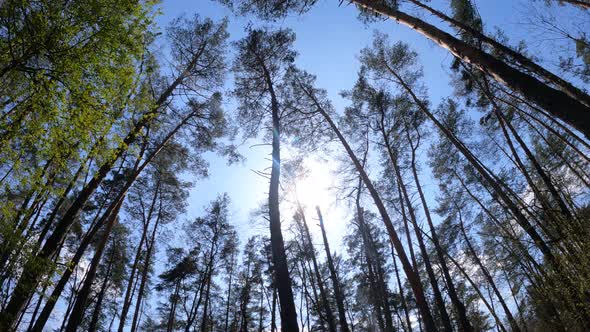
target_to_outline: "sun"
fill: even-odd
[[[323,162],[314,159],[304,160],[304,166],[306,170],[306,174],[298,177],[293,186],[292,198],[294,202],[298,201],[303,206],[307,213],[314,211],[316,206],[319,206],[323,209],[327,209],[333,202],[331,189],[334,185],[334,179],[330,168],[327,162]]]

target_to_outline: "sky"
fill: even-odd
[[[244,36],[244,26],[272,26],[292,29],[296,34],[295,48],[299,53],[295,64],[317,76],[317,86],[326,89],[337,111],[341,111],[349,102],[339,96],[339,92],[353,87],[360,66],[357,57],[361,49],[371,43],[373,32],[377,30],[388,34],[391,41],[405,41],[417,52],[424,68],[423,82],[428,86],[430,99],[436,105],[440,99],[453,94],[449,79],[451,57],[449,53],[412,30],[389,20],[381,23],[368,25],[358,21],[356,8],[344,4],[340,6],[338,0],[322,0],[309,12],[302,16],[290,17],[275,23],[261,22],[252,17],[236,16],[214,0],[164,0],[160,6],[163,14],[156,20],[159,27],[165,27],[172,19],[182,15],[190,16],[194,13],[217,20],[228,17],[230,40],[235,41]],[[224,160],[213,155],[208,156],[210,164],[210,176],[206,179],[197,181],[191,192],[186,219],[201,214],[204,206],[219,193],[227,192],[232,200],[232,221],[238,230],[242,245],[250,235],[268,234],[268,226],[262,219],[252,223],[251,211],[267,198],[268,180],[255,174],[253,170],[261,171],[270,166],[268,146],[254,146],[263,142],[255,139],[247,142],[240,147],[240,151],[247,159],[239,165],[227,166]],[[335,184],[330,172],[334,165],[330,160],[318,160],[316,156],[308,156],[308,165],[311,169],[310,177],[299,184],[299,195],[308,207],[308,220],[315,215],[314,202],[318,202],[322,209],[331,245],[337,252],[342,253],[341,244],[348,220],[346,209],[342,204],[336,206],[329,188]],[[475,1],[488,31],[494,31],[496,26],[510,32],[511,42],[525,39],[538,50],[535,55],[541,57],[549,45],[557,41],[536,37],[534,27],[526,19],[530,6],[530,0],[480,0]],[[431,202],[434,198],[436,185],[429,181],[424,181],[425,191]],[[434,0],[429,4],[436,8],[448,8],[448,0]],[[235,103],[228,97],[225,107],[230,114],[235,107]],[[283,222],[290,222],[291,216],[283,205]],[[317,229],[314,224],[316,244],[320,245]],[[227,80],[226,92],[232,88],[231,78]],[[430,22],[438,22],[429,17],[424,17]],[[538,3],[537,8],[546,8]]]

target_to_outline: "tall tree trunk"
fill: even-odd
[[[500,292],[497,287],[493,278],[487,269],[480,260],[467,235],[461,214],[459,210],[460,229],[468,249],[476,263],[484,275],[490,286],[491,286],[494,293],[498,299],[507,318],[513,331],[519,332],[520,329],[510,310],[504,300]]]
[[[506,55],[514,59],[521,65],[527,69],[545,79],[572,98],[576,99],[590,108],[590,96],[581,90],[533,61],[522,54],[485,35],[484,33],[475,29],[470,26],[452,18],[418,0],[408,0],[417,6],[426,10],[433,15],[445,21],[456,28],[465,31],[478,40],[492,47],[497,51]]]
[[[161,182],[159,177],[156,184],[156,189],[150,204],[147,215],[143,215],[143,228],[141,237],[136,252],[133,264],[131,268],[131,272],[127,286],[125,296],[123,302],[123,306],[119,320],[118,332],[122,332],[124,328],[127,316],[133,300],[135,280],[135,275],[138,270],[138,265],[141,259],[141,254],[143,250],[143,245],[146,240],[147,242],[147,235],[150,223],[155,207]]]
[[[136,253],[133,264],[131,268],[130,274],[127,285],[125,295],[123,301],[123,305],[119,320],[118,332],[122,332],[124,328],[127,315],[132,303],[135,282],[135,275],[138,270],[138,265],[140,261],[142,249],[144,242],[147,237],[147,232],[149,224],[146,223],[143,229],[141,238],[137,248]]]
[[[143,267],[140,286],[138,291],[137,298],[131,329],[130,331],[133,332],[137,329],[139,322],[139,316],[141,312],[141,305],[145,288],[148,280],[148,274],[152,255],[155,245],[156,236],[158,227],[161,219],[162,207],[162,201],[160,197],[160,204],[159,208],[149,242],[147,247],[145,261]],[[157,190],[155,195],[159,195]]]
[[[472,64],[482,71],[491,75],[497,81],[514,90],[519,92],[528,99],[539,105],[554,116],[561,119],[581,132],[590,139],[590,111],[588,107],[561,91],[552,88],[533,77],[510,66],[493,56],[462,41],[426,22],[376,1],[372,0],[351,0],[361,7],[390,18],[413,29],[449,51],[460,59]]]
[[[279,201],[280,161],[280,124],[279,105],[274,90],[272,81],[266,67],[264,67],[264,72],[267,85],[271,95],[272,127],[272,164],[269,191],[269,216],[270,228],[271,248],[273,260],[273,264],[278,288],[280,307],[281,322],[282,330],[292,332],[298,332],[299,330],[296,311],[284,243],[281,228]]]
[[[277,289],[275,284],[273,287],[272,307],[271,316],[271,332],[275,332],[277,331],[276,318],[276,313],[277,299],[278,301],[277,294]]]
[[[432,219],[430,212],[419,178],[416,165],[416,150],[419,146],[414,145],[409,133],[409,128],[407,128],[406,133],[411,146],[411,160],[410,165],[413,177],[416,187],[430,231],[433,244],[434,244],[435,248],[442,272],[446,282],[449,295],[457,314],[460,325],[465,329],[465,327],[472,328],[468,320],[466,307],[457,294],[452,278],[450,275],[442,249]]]
[[[502,322],[502,321],[481,291],[478,284],[473,280],[465,270],[462,265],[453,258],[447,251],[443,249],[443,252],[445,255],[453,264],[465,278],[469,283],[478,295],[494,319],[499,329],[504,332],[508,332],[507,331]],[[425,236],[429,236],[426,233]]]
[[[407,330],[408,332],[412,332],[412,327],[409,310],[407,303],[406,298],[397,266],[397,262],[394,248],[393,243],[390,242],[391,246],[392,258],[395,276],[396,276],[397,285],[400,293],[400,297],[402,308],[404,312],[406,322]]]
[[[401,209],[402,215],[405,215],[403,204],[405,202],[416,236],[423,259],[424,263],[432,288],[442,323],[446,331],[453,331],[449,315],[448,315],[442,294],[438,285],[437,280],[431,265],[429,256],[424,243],[423,238],[418,227],[417,219],[399,166],[398,157],[398,151],[393,149],[384,125],[384,120],[385,112],[381,109],[381,121],[380,130],[390,161],[393,166],[400,198]],[[464,322],[460,320],[461,326],[464,331],[471,331],[472,329],[468,321]],[[404,217],[406,229],[407,231],[407,219]],[[412,247],[412,243],[408,243],[408,246]]]
[[[323,221],[323,218],[319,207],[316,207],[316,211],[318,216],[319,221],[319,225],[321,229],[325,252],[331,279],[338,309],[339,319],[339,323],[341,332],[349,332],[349,330],[346,318],[346,313],[344,305],[344,300],[340,285],[339,279],[337,275],[329,245]]]
[[[336,326],[333,314],[324,286],[323,278],[322,278],[317,261],[317,259],[311,236],[302,207],[299,205],[298,207],[301,218],[306,236],[307,241],[311,255],[313,266],[315,273],[322,303],[324,308],[325,313],[329,331],[332,332],[336,332]]]
[[[180,280],[176,282],[174,293],[172,295],[170,310],[169,316],[167,322],[167,326],[166,331],[169,332],[173,331],[175,320],[176,312],[176,308],[178,300],[180,288]]]
[[[421,100],[417,97],[413,91],[395,71],[388,67],[391,74],[395,77],[398,82],[411,96],[414,101],[423,112],[450,141],[478,172],[499,197],[516,219],[516,221],[531,238],[552,266],[558,270],[562,269],[548,245],[533,226],[522,213],[518,206],[512,200],[496,180],[495,176],[489,172],[462,142],[431,113]]]
[[[106,291],[108,287],[108,283],[111,276],[112,267],[114,263],[114,259],[115,253],[116,248],[115,247],[117,244],[113,242],[113,251],[109,260],[106,273],[101,286],[92,316],[91,321],[89,325],[88,332],[95,332],[97,329],[98,322],[102,308],[102,305]]]
[[[83,239],[73,258],[70,260],[69,264],[72,268],[65,270],[57,285],[55,286],[51,296],[49,297],[39,318],[33,327],[33,331],[41,332],[54,307],[56,302],[67,283],[73,271],[73,269],[78,263],[96,233],[108,219],[115,209],[118,204],[122,204],[126,196],[127,192],[146,166],[150,164],[152,160],[156,157],[161,150],[171,139],[177,132],[184,125],[193,117],[195,113],[191,113],[183,119],[164,137],[160,143],[145,159],[142,165],[138,164],[141,160],[138,158],[133,168],[134,172],[127,180],[124,186],[110,205],[93,227]]]
[[[355,154],[342,134],[327,112],[323,108],[314,95],[304,87],[302,87],[304,91],[313,101],[314,105],[328,123],[345,149],[348,155],[368,190],[375,204],[384,223],[391,241],[394,245],[407,278],[412,288],[417,305],[420,310],[425,326],[428,331],[436,331],[436,326],[426,300],[419,275],[415,272],[406,254],[402,244],[385,207],[379,195]]]
[[[355,202],[356,208],[356,218],[361,236],[362,240],[362,246],[366,260],[367,270],[367,275],[369,287],[370,301],[374,308],[378,326],[381,331],[385,331],[385,323],[383,311],[383,305],[380,288],[375,271],[377,262],[377,254],[373,246],[368,234],[367,226],[364,219],[364,209],[361,207],[360,200],[362,189],[362,181],[359,177],[359,182],[358,182]],[[365,165],[368,150],[365,150],[362,165]]]
[[[578,7],[579,7],[586,10],[590,9],[590,2],[587,1],[589,0],[558,0]]]
[[[203,291],[209,279],[209,270],[211,266],[207,265],[204,275],[200,280],[198,289],[194,297],[192,306],[187,318],[185,326],[185,332],[189,332],[192,326],[198,315],[199,309],[202,302],[203,296]]]
[[[210,298],[210,291],[212,280],[212,269],[211,269],[208,275],[207,283],[205,291],[204,306],[203,315],[201,323],[201,332],[206,332],[208,323],[208,313]]]
[[[88,200],[110,171],[118,159],[124,154],[140,133],[143,128],[148,125],[152,118],[172,94],[172,93],[188,74],[190,69],[194,67],[201,54],[200,52],[189,64],[186,69],[164,92],[156,102],[156,106],[149,111],[137,122],[118,147],[111,158],[101,166],[95,175],[82,189],[74,201],[57,224],[52,234],[48,237],[40,251],[26,262],[21,276],[18,281],[8,304],[0,314],[0,330],[11,330],[18,315],[22,311],[25,304],[34,291],[40,279],[51,271],[51,265],[46,262],[56,251],[62,241],[66,236],[70,227]],[[167,134],[160,145],[155,149],[127,183],[123,191],[126,192],[146,165],[160,152],[162,148],[187,121],[194,116],[196,112],[191,112],[188,116],[181,120],[179,124]]]
[[[251,281],[250,276],[250,261],[248,261],[246,269],[246,283],[243,288],[241,293],[240,300],[240,315],[239,332],[248,332],[248,318],[247,311],[250,298]]]
[[[224,331],[229,331],[228,326],[229,328],[229,316],[230,312],[231,294],[232,286],[233,272],[235,263],[234,258],[234,253],[232,253],[230,266],[229,275],[229,279],[227,293],[227,297],[226,310],[224,324]]]
[[[92,260],[83,285],[78,295],[70,316],[69,320],[65,329],[66,332],[75,332],[84,315],[84,312],[86,308],[86,303],[90,294],[95,275],[107,242],[111,231],[118,217],[118,214],[123,201],[119,201],[110,217]]]

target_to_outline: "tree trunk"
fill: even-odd
[[[174,293],[172,295],[170,310],[169,316],[168,318],[166,331],[169,332],[173,331],[175,321],[176,311],[176,307],[178,300],[178,296],[180,289],[180,281],[177,281],[176,284]]]
[[[400,294],[402,309],[404,312],[405,317],[407,326],[407,331],[412,332],[412,328],[408,305],[407,304],[406,299],[401,281],[399,274],[395,252],[394,248],[393,243],[390,242],[391,246],[392,258],[394,270],[396,278],[397,284]]]
[[[204,306],[203,315],[201,323],[201,332],[206,332],[207,328],[208,320],[208,310],[209,306],[210,290],[212,278],[212,269],[211,269],[208,275],[206,287],[205,291]]]
[[[232,253],[231,259],[231,263],[229,273],[229,279],[227,293],[227,300],[225,317],[224,326],[224,331],[229,331],[228,326],[229,328],[229,323],[230,305],[231,297],[232,283],[234,264],[235,264],[234,257],[234,253]]]
[[[509,56],[515,60],[521,65],[527,69],[545,79],[572,98],[574,98],[588,107],[590,107],[590,96],[570,83],[561,78],[533,61],[522,54],[485,35],[484,33],[473,28],[468,25],[456,20],[433,8],[417,0],[408,0],[414,4],[426,10],[435,16],[445,21],[456,28],[464,31],[470,34],[481,42],[489,45],[499,52]]]
[[[318,266],[317,259],[311,236],[302,207],[298,205],[299,212],[301,217],[310,251],[313,265],[321,298],[326,316],[326,320],[328,324],[328,328],[330,332],[336,332],[336,325],[334,319],[333,313],[325,290],[322,276]]]
[[[533,226],[522,213],[518,207],[510,198],[498,183],[493,175],[488,172],[488,171],[462,142],[437,119],[420,100],[413,91],[395,71],[388,67],[391,74],[395,77],[398,82],[411,96],[414,101],[424,113],[435,125],[443,133],[485,180],[512,213],[516,221],[531,238],[549,262],[556,270],[560,270],[560,266],[552,252],[547,244]]]
[[[466,242],[467,247],[473,258],[485,277],[499,301],[513,331],[520,332],[520,329],[517,323],[505,302],[492,277],[487,269],[483,264],[479,258],[472,245],[466,233],[463,221],[460,210],[459,212],[460,226],[461,232]]]
[[[137,273],[139,261],[140,261],[143,244],[147,236],[147,227],[150,224],[146,224],[143,230],[141,238],[137,248],[136,253],[133,264],[131,268],[131,272],[129,277],[124,299],[123,302],[123,306],[119,320],[118,332],[122,332],[124,328],[127,315],[131,305],[133,299],[133,295],[135,280],[135,274]]]
[[[426,300],[421,282],[418,274],[413,269],[409,261],[402,244],[385,207],[379,195],[355,154],[344,137],[340,132],[338,128],[329,115],[317,101],[314,95],[304,88],[304,92],[312,99],[317,109],[326,120],[342,144],[369,192],[379,212],[386,227],[390,239],[394,245],[405,273],[412,288],[416,301],[417,305],[420,310],[425,326],[428,331],[436,331],[436,326]]]
[[[138,267],[141,257],[142,248],[145,241],[147,241],[147,234],[149,226],[158,196],[158,194],[161,183],[160,179],[158,179],[156,185],[156,189],[151,201],[148,211],[147,216],[143,215],[143,222],[144,224],[142,234],[137,249],[127,287],[120,318],[119,321],[118,331],[122,332],[124,328],[127,315],[133,299],[135,274],[137,273]]]
[[[426,22],[373,0],[351,0],[361,7],[390,18],[413,29],[449,51],[460,59],[472,64],[485,73],[490,74],[497,81],[514,90],[519,92],[528,99],[539,105],[554,116],[561,119],[581,132],[590,139],[590,109],[583,104],[559,90],[553,89],[535,78],[509,66],[488,53],[481,51]]]
[[[113,212],[117,204],[122,204],[125,198],[127,192],[144,169],[158,154],[161,150],[170,140],[182,126],[186,124],[191,117],[195,115],[192,113],[186,117],[164,137],[160,143],[145,159],[144,163],[139,165],[140,159],[137,160],[134,166],[134,172],[126,182],[125,185],[118,194],[117,198],[110,205],[100,219],[84,238],[81,243],[74,256],[68,264],[73,268],[65,270],[57,285],[55,286],[51,296],[49,297],[39,318],[32,330],[36,332],[41,332],[54,307],[56,302],[67,283],[73,271],[73,269],[78,263],[96,233],[102,226]],[[2,319],[0,317],[0,328]]]
[[[113,243],[113,251],[110,259],[108,263],[107,270],[97,298],[96,303],[89,326],[88,331],[91,332],[96,332],[99,318],[102,307],[102,303],[104,299],[105,294],[108,287],[108,283],[114,262],[115,250],[116,243]]]
[[[406,131],[407,137],[411,145],[411,162],[410,164],[414,181],[418,192],[431,235],[432,241],[435,247],[435,248],[442,272],[446,282],[449,295],[457,313],[458,319],[461,326],[466,330],[466,327],[472,328],[467,316],[467,311],[465,305],[458,297],[454,283],[450,275],[443,251],[436,233],[436,229],[433,223],[429,208],[420,182],[416,166],[416,152],[417,146],[414,146],[409,134],[409,127]]]
[[[323,218],[319,207],[316,207],[316,210],[318,217],[323,239],[324,247],[326,254],[327,261],[333,286],[335,296],[338,309],[339,319],[339,324],[342,332],[349,332],[348,325],[346,319],[346,313],[344,305],[344,300],[343,295],[341,291],[340,284],[332,258],[326,233],[323,222]]]
[[[141,118],[135,125],[116,150],[112,158],[100,167],[96,174],[82,189],[72,204],[57,224],[54,230],[38,253],[26,262],[22,274],[15,287],[9,302],[0,315],[0,330],[8,330],[12,329],[18,315],[34,291],[40,279],[51,271],[51,266],[45,262],[54,254],[67,233],[71,225],[88,200],[107,175],[115,163],[135,140],[142,130],[149,122],[152,117],[166,101],[188,73],[189,69],[195,65],[199,57],[195,57],[188,67],[160,97],[153,109]],[[146,165],[160,152],[162,148],[187,121],[194,116],[196,112],[192,112],[174,128],[170,131],[159,146],[155,149],[127,183],[122,193],[126,192]]]
[[[572,5],[577,6],[581,8],[586,10],[590,9],[590,3],[586,0],[558,0],[560,1],[571,4]]]
[[[99,264],[111,231],[117,219],[120,208],[122,204],[122,200],[118,202],[118,203],[110,217],[92,260],[83,285],[78,295],[72,310],[69,320],[65,329],[66,332],[75,332],[84,315],[84,312],[86,308],[86,303],[91,291],[91,287]]]
[[[151,236],[148,245],[146,252],[146,256],[145,261],[143,267],[140,286],[138,292],[136,305],[132,322],[131,331],[132,332],[136,331],[139,323],[139,315],[141,311],[141,304],[143,297],[144,290],[146,286],[148,279],[149,265],[150,267],[151,262],[150,262],[153,250],[155,246],[155,241],[158,227],[161,219],[162,207],[162,202],[160,199],[160,204],[159,209]],[[159,195],[158,194],[157,190],[155,195]]]
[[[280,160],[280,123],[279,106],[270,76],[265,67],[264,68],[265,77],[271,96],[272,126],[272,164],[268,199],[269,205],[269,216],[271,245],[274,269],[278,288],[280,307],[281,325],[283,331],[298,332],[299,330],[296,311],[285,249],[281,228],[279,201]]]

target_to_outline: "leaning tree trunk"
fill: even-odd
[[[88,329],[89,332],[95,332],[97,329],[100,314],[102,309],[102,305],[106,291],[108,287],[109,278],[111,277],[111,273],[114,262],[115,250],[116,243],[113,243],[113,246],[111,256],[109,260],[105,277],[101,286],[92,316]]]
[[[116,206],[124,201],[127,192],[144,169],[158,154],[161,150],[170,140],[182,126],[184,126],[195,113],[190,113],[192,114],[186,117],[174,128],[170,131],[157,147],[145,159],[143,164],[139,165],[139,158],[134,166],[134,173],[127,180],[125,185],[119,193],[117,197],[111,204],[94,227],[88,233],[82,241],[74,256],[70,261],[68,265],[72,267],[71,269],[66,269],[60,280],[52,292],[52,294],[48,299],[38,319],[33,328],[33,331],[42,331],[54,307],[56,302],[67,283],[73,271],[73,269],[78,263],[96,233],[108,219],[113,212]]]
[[[496,80],[513,90],[517,91],[527,98],[540,106],[556,117],[561,119],[581,132],[590,139],[590,109],[576,99],[572,98],[562,91],[554,89],[533,77],[510,66],[493,56],[464,42],[426,22],[374,0],[351,0],[363,8],[388,17],[413,29],[449,51],[459,58],[475,66],[482,71],[490,75]]]
[[[451,142],[484,179],[487,184],[492,188],[494,192],[508,208],[515,218],[517,222],[530,237],[545,257],[554,268],[559,271],[562,268],[548,245],[518,207],[512,200],[496,180],[493,174],[491,174],[461,141],[436,118],[416,95],[412,89],[405,82],[394,70],[387,66],[390,73],[394,76],[397,81],[412,98],[416,104],[422,111]]]
[[[137,296],[137,300],[131,328],[131,332],[133,332],[137,329],[139,322],[139,315],[141,311],[141,306],[143,295],[148,279],[149,267],[151,263],[151,258],[155,245],[156,236],[159,223],[160,223],[162,210],[162,202],[160,197],[160,204],[154,227],[152,231],[151,237],[148,243],[145,260],[142,272],[141,281]],[[156,191],[155,195],[158,195],[158,191]],[[159,179],[158,181],[158,188],[159,186]]]
[[[90,294],[95,275],[111,231],[115,223],[118,216],[118,213],[122,204],[120,200],[111,215],[105,230],[92,260],[83,285],[77,297],[65,330],[67,332],[75,332],[82,319],[86,307],[86,303]]]
[[[411,162],[410,164],[414,181],[418,192],[431,235],[432,241],[434,245],[442,272],[446,282],[448,292],[457,314],[459,320],[463,326],[469,326],[469,321],[467,315],[467,311],[465,306],[458,296],[443,253],[430,212],[419,178],[416,166],[416,152],[417,146],[412,145]],[[408,140],[410,140],[410,144],[412,144],[409,133],[406,130]]]
[[[590,9],[590,2],[587,1],[589,0],[559,0],[561,1],[572,5],[577,6],[581,8],[586,10]]]
[[[160,96],[156,102],[154,107],[144,114],[139,121],[135,124],[115,150],[112,155],[98,170],[95,175],[81,190],[76,198],[62,217],[57,223],[53,232],[47,239],[39,252],[25,263],[22,274],[18,281],[8,304],[0,314],[0,330],[12,330],[17,318],[24,308],[27,301],[34,292],[39,280],[51,271],[51,265],[47,261],[56,251],[60,243],[66,236],[70,227],[95,191],[106,177],[116,162],[129,148],[143,129],[153,118],[170,97],[176,88],[183,82],[202,55],[202,51],[195,55],[182,73],[177,78]]]
[[[402,204],[401,211],[404,215],[403,202],[405,202],[417,239],[429,280],[431,284],[436,304],[440,313],[443,325],[446,331],[453,331],[449,315],[448,315],[443,297],[441,292],[424,243],[423,238],[418,227],[417,219],[399,166],[398,157],[398,151],[393,149],[384,125],[384,112],[381,112],[380,130],[390,161],[393,166],[399,194],[400,198],[400,203]],[[459,320],[464,331],[473,331],[468,321]],[[407,243],[410,247],[413,244]]]
[[[516,321],[507,305],[504,300],[502,295],[498,289],[493,278],[487,269],[483,264],[479,258],[467,235],[462,218],[459,212],[460,224],[461,232],[466,242],[467,247],[473,258],[485,277],[499,301],[505,314],[508,321],[513,331],[519,332],[520,329]]]
[[[409,310],[404,291],[399,274],[399,270],[398,270],[396,257],[394,248],[393,243],[390,242],[391,246],[392,258],[394,270],[396,278],[397,285],[400,293],[400,300],[404,314],[407,326],[407,331],[412,332],[412,328]]]
[[[334,290],[334,296],[335,296],[338,309],[339,319],[339,324],[342,332],[349,332],[349,329],[346,318],[346,313],[344,305],[344,300],[339,281],[334,264],[331,252],[330,251],[329,244],[324,226],[323,219],[321,212],[319,207],[316,207],[316,210],[318,217],[323,239],[324,246],[326,254],[327,261]]]
[[[433,15],[445,21],[456,28],[464,31],[468,33],[479,41],[489,45],[499,52],[509,56],[515,60],[521,65],[527,69],[545,79],[571,97],[576,99],[590,108],[590,96],[578,88],[536,63],[532,60],[524,55],[487,36],[482,32],[473,28],[470,26],[452,18],[420,1],[414,0],[408,0],[417,6],[424,9]]]
[[[367,188],[376,206],[386,228],[388,235],[396,250],[403,268],[414,294],[417,306],[419,309],[426,329],[428,332],[437,330],[435,323],[426,299],[419,275],[415,272],[405,252],[405,250],[385,206],[378,193],[352,149],[334,122],[313,94],[302,86],[303,90],[313,101],[314,105],[328,123],[333,131],[337,136],[355,167],[364,184]]]

